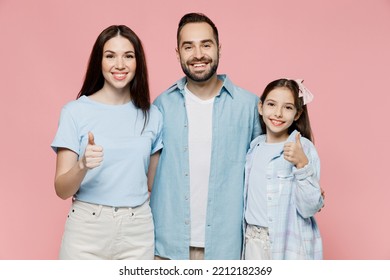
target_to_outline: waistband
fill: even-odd
[[[134,213],[148,206],[149,206],[149,200],[147,200],[144,204],[134,207],[118,207],[102,205],[86,202],[78,200],[73,200],[72,205],[73,207],[77,208],[81,208],[86,211],[90,212],[93,216],[94,215],[98,216],[102,214],[107,214],[115,216],[120,215],[129,214],[133,217]]]

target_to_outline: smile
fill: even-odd
[[[270,119],[271,123],[275,126],[280,126],[284,124],[284,123],[285,122],[281,121]]]
[[[198,64],[194,64],[192,65],[196,68],[201,67],[205,67],[206,65],[206,63],[196,63]]]
[[[117,80],[122,80],[126,78],[127,74],[128,73],[112,73],[113,77]]]

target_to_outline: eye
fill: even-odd
[[[110,54],[108,54],[105,56],[107,59],[111,59],[114,58],[114,55]]]
[[[186,51],[190,51],[192,48],[192,46],[188,44],[187,44],[183,46],[183,49]]]
[[[209,43],[207,43],[202,46],[205,48],[210,48],[211,46],[211,44]]]
[[[127,59],[131,59],[135,57],[135,55],[133,54],[128,54],[125,56]]]
[[[294,110],[294,107],[290,105],[288,105],[284,107],[288,110]]]
[[[274,102],[272,102],[268,101],[267,103],[266,101],[266,105],[271,107],[275,106]]]

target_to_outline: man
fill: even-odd
[[[186,76],[180,80],[158,97],[154,103],[163,114],[163,137],[164,147],[161,153],[155,177],[151,198],[151,205],[155,222],[156,250],[156,259],[240,259],[242,243],[243,192],[245,156],[251,140],[260,134],[260,128],[257,109],[258,97],[236,86],[224,75],[217,75],[220,51],[218,31],[213,22],[203,14],[190,13],[183,16],[179,24],[177,35],[177,57]]]

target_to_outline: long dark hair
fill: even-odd
[[[140,39],[130,28],[124,25],[112,25],[102,31],[96,40],[91,52],[85,77],[82,87],[77,97],[78,98],[84,95],[88,96],[96,92],[102,88],[105,80],[102,71],[103,48],[106,42],[112,38],[117,36],[121,36],[128,39],[134,47],[136,60],[136,72],[134,77],[130,83],[130,93],[131,99],[135,107],[142,110],[146,124],[151,104],[148,77],[148,73],[145,53]]]
[[[297,113],[302,112],[298,120],[294,121],[292,125],[288,129],[288,133],[291,134],[295,130],[300,131],[301,135],[305,137],[314,143],[314,138],[311,127],[308,113],[307,106],[303,104],[303,98],[299,98],[299,86],[297,82],[293,80],[285,79],[279,79],[269,83],[264,90],[262,96],[261,94],[260,100],[263,104],[268,94],[273,90],[277,88],[285,88],[289,89],[292,93],[294,98],[294,104],[297,109]],[[265,123],[260,115],[260,120],[261,126],[263,131],[266,131]]]

